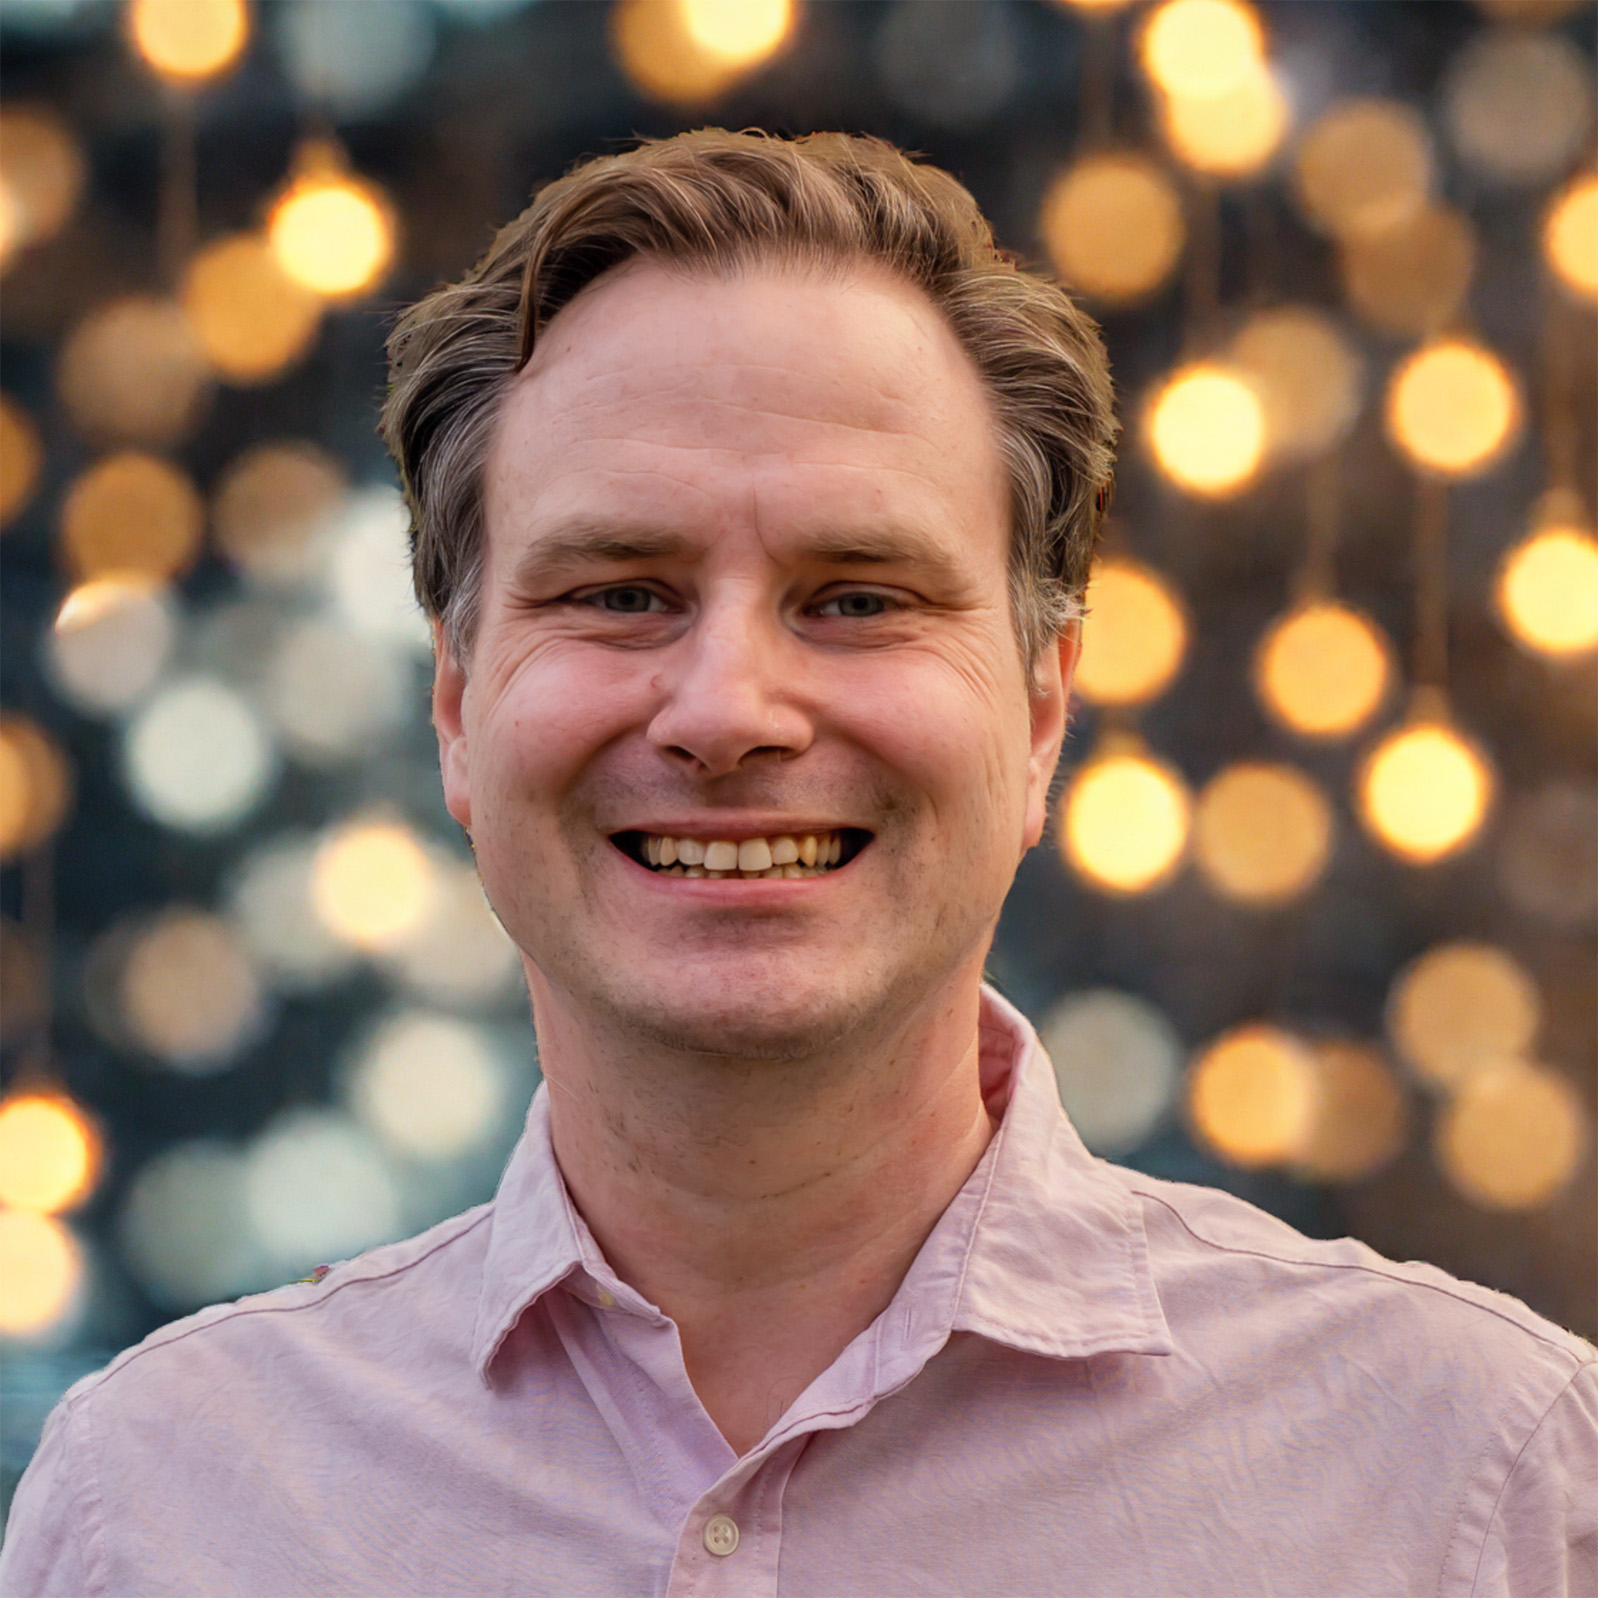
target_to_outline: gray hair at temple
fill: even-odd
[[[501,400],[553,317],[606,271],[639,257],[689,271],[728,276],[766,262],[829,269],[874,262],[918,287],[941,312],[986,384],[1010,478],[1012,519],[1009,579],[1014,619],[1023,657],[1029,666],[1077,613],[1110,488],[1116,426],[1107,360],[1096,326],[1056,284],[1019,268],[998,246],[972,195],[953,178],[877,139],[826,133],[793,139],[709,129],[642,144],[628,153],[591,159],[539,191],[530,208],[500,230],[486,254],[460,282],[440,288],[401,315],[389,340],[390,384],[379,428],[396,462],[410,511],[414,584],[423,609],[442,622],[447,646],[464,668],[474,639],[483,569],[482,477]]]

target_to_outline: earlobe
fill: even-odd
[[[432,695],[432,715],[439,748],[440,767],[446,807],[458,824],[470,832],[471,818],[468,749],[464,718],[467,677],[465,670],[458,662],[440,621],[432,622],[435,668]]]

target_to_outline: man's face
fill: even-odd
[[[1071,639],[1028,681],[1007,596],[1008,483],[982,381],[938,313],[914,288],[873,270],[827,275],[768,269],[724,281],[636,263],[601,280],[555,318],[504,402],[485,475],[486,555],[480,621],[466,674],[442,651],[434,699],[448,808],[471,833],[487,894],[526,958],[534,999],[673,1047],[753,1058],[792,1058],[907,1018],[963,976],[974,985],[1017,860],[1039,837],[1062,728]],[[728,876],[716,844],[745,845]],[[771,853],[778,876],[752,876]]]

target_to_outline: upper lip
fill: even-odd
[[[750,839],[789,836],[799,837],[848,830],[867,831],[845,821],[737,820],[719,818],[714,820],[690,820],[635,822],[609,830],[611,835],[627,832],[639,832],[647,835],[692,838],[707,842],[716,841],[742,842]]]

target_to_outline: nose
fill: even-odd
[[[808,747],[814,734],[810,719],[795,700],[796,666],[791,641],[779,618],[752,596],[720,598],[704,608],[674,645],[661,684],[663,699],[648,728],[651,742],[672,759],[692,765],[701,776],[727,776],[760,756],[791,757]]]

